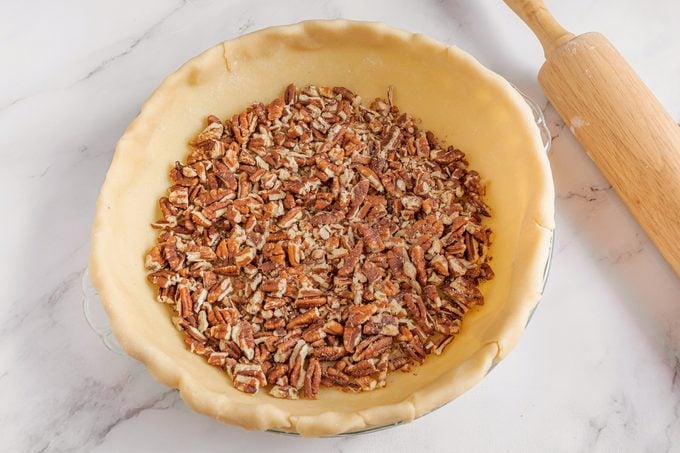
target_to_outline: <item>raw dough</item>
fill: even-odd
[[[186,63],[162,83],[121,138],[99,198],[93,231],[90,273],[110,318],[115,335],[129,354],[146,364],[158,381],[180,390],[182,398],[196,411],[251,430],[277,429],[312,436],[336,434],[410,420],[442,405],[468,390],[484,376],[493,363],[505,357],[521,336],[529,315],[539,300],[553,226],[554,196],[551,173],[532,114],[520,95],[501,77],[484,68],[468,54],[425,37],[389,28],[381,24],[340,21],[316,21],[262,30],[216,46]],[[487,182],[487,202],[494,214],[489,223],[494,233],[491,251],[495,279],[482,288],[486,302],[482,308],[466,317],[462,331],[441,357],[431,356],[411,373],[394,372],[389,375],[387,388],[368,393],[350,394],[333,389],[322,389],[319,400],[278,400],[262,392],[252,397],[234,389],[225,373],[184,348],[181,334],[172,326],[165,306],[154,301],[154,288],[146,282],[143,258],[157,235],[148,225],[161,216],[156,204],[168,185],[168,170],[175,160],[183,160],[188,151],[187,142],[201,129],[208,113],[225,117],[242,110],[255,101],[265,101],[278,96],[290,81],[301,87],[308,84],[347,86],[366,100],[385,95],[388,86],[393,85],[395,104],[422,121],[422,126],[465,152],[471,165]]]

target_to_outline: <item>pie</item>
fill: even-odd
[[[196,411],[253,430],[269,429],[318,436],[363,430],[412,419],[450,401],[480,380],[517,342],[539,297],[552,234],[554,198],[550,168],[530,110],[508,83],[459,50],[422,37],[375,24],[340,21],[319,21],[263,30],[214,47],[191,60],[166,79],[146,103],[120,141],[99,198],[92,240],[91,276],[110,317],[114,333],[128,353],[143,362],[162,383],[179,389],[184,400]],[[168,172],[175,172],[175,191],[170,194],[174,206],[184,206],[196,168],[171,165],[186,161],[188,145],[196,136],[224,126],[219,120],[247,110],[253,101],[277,98],[291,80],[298,86],[347,87],[367,100],[384,96],[386,87],[393,87],[394,104],[420,120],[419,127],[464,151],[471,168],[480,172],[486,191],[481,209],[492,215],[483,224],[494,233],[487,252],[494,260],[474,272],[493,279],[479,286],[485,304],[471,307],[460,326],[442,319],[437,326],[444,340],[456,333],[454,341],[434,354],[406,372],[383,373],[389,357],[384,352],[400,329],[393,319],[371,313],[354,313],[359,331],[327,354],[350,350],[357,359],[346,366],[355,371],[354,391],[382,387],[375,391],[348,393],[335,386],[319,386],[319,382],[334,383],[318,362],[333,355],[310,356],[313,369],[304,376],[288,372],[274,391],[253,392],[266,382],[265,372],[245,363],[231,369],[232,377],[185,348],[185,336],[169,322],[166,306],[155,302],[157,287],[147,282],[145,264],[157,273],[174,258],[154,251],[157,233],[148,226],[173,217],[156,206],[169,187]],[[331,306],[326,295],[308,294],[300,303],[299,319],[289,321],[289,329],[314,326],[322,303]],[[359,222],[355,226],[363,251],[379,253],[386,248],[377,232]],[[288,296],[283,279],[269,278],[263,282],[272,311]],[[191,299],[184,298],[186,318],[177,325],[200,340],[209,321],[191,318]],[[237,324],[229,336],[248,360],[255,356],[246,324]],[[245,248],[230,259],[254,277],[256,248]],[[198,268],[216,252],[196,244],[181,254]],[[275,230],[287,228],[303,218],[302,208],[291,204],[278,220]],[[357,164],[366,187],[387,189],[370,165]],[[430,299],[436,297],[437,274],[419,266],[413,280],[431,286]],[[319,336],[334,335],[335,324],[307,330],[310,342],[329,347]],[[277,258],[275,246],[266,261],[294,263],[303,256],[294,244],[287,258]],[[291,365],[313,351],[296,338]],[[212,223],[196,209],[185,228]],[[212,364],[222,366],[230,354],[218,350]],[[304,387],[309,398],[294,399],[295,391]],[[374,279],[381,282],[379,265],[360,273],[377,273]],[[253,166],[251,173],[271,165],[263,161]],[[206,192],[202,199],[212,202],[219,194]],[[419,242],[415,261],[426,254]],[[225,260],[223,274],[235,271]],[[352,261],[351,250],[340,261]],[[361,343],[361,332],[372,340]],[[340,90],[327,96],[345,96]],[[323,171],[336,171],[323,163]],[[220,208],[231,209],[231,201]]]

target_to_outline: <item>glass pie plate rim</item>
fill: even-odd
[[[81,278],[82,306],[85,319],[89,326],[100,338],[106,348],[118,355],[127,355],[123,349],[114,337],[109,320],[102,306],[98,295],[89,277],[89,269],[86,268]],[[539,129],[544,151],[549,154],[551,146],[551,135],[543,114],[538,105],[529,97],[517,88],[513,86],[522,97],[531,109],[535,123]],[[555,231],[551,229],[550,246],[543,273],[540,296],[542,297],[546,286],[553,255]],[[407,423],[405,422],[394,423],[336,435],[331,437],[337,437],[375,432],[395,427]],[[298,436],[298,433],[273,430],[269,430],[269,432],[294,436]],[[434,412],[448,403],[444,404],[416,418],[419,418]],[[532,310],[527,321],[528,325],[541,299]],[[499,362],[495,362],[486,373],[487,376]]]

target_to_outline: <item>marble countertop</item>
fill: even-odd
[[[0,154],[0,192],[5,212],[2,223],[0,272],[5,282],[0,301],[0,451],[324,451],[565,451],[680,451],[680,283],[544,98],[535,78],[543,55],[530,31],[498,0],[376,1],[357,0],[257,1],[138,1],[94,2],[75,0],[68,2],[3,2],[0,8]],[[366,435],[331,439],[306,439],[243,431],[191,412],[175,392],[157,383],[139,362],[107,351],[87,325],[82,314],[80,281],[86,265],[96,197],[120,135],[157,84],[188,58],[217,43],[263,27],[314,18],[344,18],[381,21],[462,47],[543,105],[554,138],[551,159],[557,194],[557,235],[552,271],[543,300],[519,346],[481,383],[453,403],[404,427]],[[676,120],[680,120],[680,40],[677,36],[680,1],[578,0],[567,2],[547,1],[559,20],[575,33],[600,30],[620,49]]]

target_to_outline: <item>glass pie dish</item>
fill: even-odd
[[[109,348],[126,353],[145,363],[153,375],[167,385],[177,388],[192,410],[250,429],[297,433],[312,437],[373,430],[408,422],[447,403],[475,384],[515,346],[543,292],[552,248],[554,196],[547,155],[551,137],[538,107],[501,78],[463,52],[418,35],[398,31],[381,24],[334,21],[305,23],[259,31],[218,46],[193,59],[168,78],[144,106],[119,143],[99,199],[89,271],[84,276],[84,306],[87,319]],[[253,396],[239,394],[222,373],[186,350],[161,304],[153,304],[153,289],[146,284],[142,258],[154,239],[148,226],[156,217],[155,202],[166,187],[167,165],[186,154],[185,144],[209,112],[224,117],[259,99],[267,99],[291,80],[297,84],[342,85],[350,87],[366,99],[380,95],[388,85],[393,86],[397,105],[420,118],[428,128],[465,151],[471,164],[487,181],[487,201],[494,214],[489,222],[495,236],[491,251],[496,279],[484,285],[485,305],[467,315],[461,332],[441,356],[429,358],[413,373],[390,373],[386,389],[351,395],[334,389],[324,389],[318,400],[277,400],[262,392]],[[94,310],[102,305],[111,320],[111,325]]]

